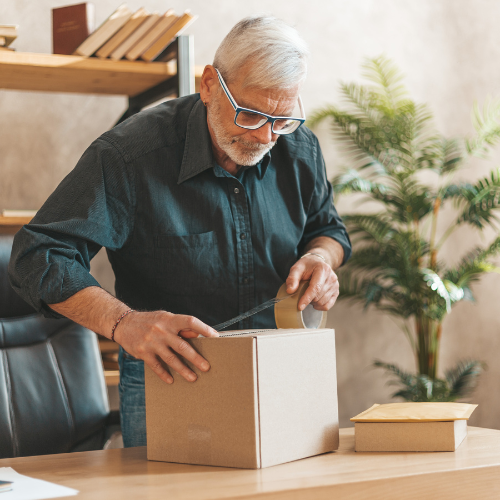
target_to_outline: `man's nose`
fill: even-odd
[[[263,144],[267,144],[271,142],[276,140],[277,135],[272,132],[272,125],[268,122],[263,126],[257,129],[252,132],[252,136],[257,139],[259,143]]]

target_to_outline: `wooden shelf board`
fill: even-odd
[[[109,386],[117,386],[119,383],[119,370],[105,370],[104,372],[106,385]]]
[[[159,62],[153,63],[138,61],[116,61],[76,56],[0,51],[0,89],[78,93],[134,96],[170,78],[176,74],[175,62],[163,63]],[[202,70],[199,66],[195,71],[198,81]]]
[[[22,225],[30,223],[31,217],[5,217],[0,215],[0,226],[17,226],[21,227]]]

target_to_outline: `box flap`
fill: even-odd
[[[333,329],[266,329],[258,330],[236,330],[219,332],[220,337],[256,337],[254,338],[261,337],[300,335],[329,332],[333,332]]]

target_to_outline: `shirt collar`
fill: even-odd
[[[206,109],[200,98],[195,104],[192,109],[188,119],[184,152],[178,180],[178,184],[183,182],[209,168],[214,168],[213,155],[211,145],[211,138],[208,130]]]
[[[210,168],[214,168],[215,163],[212,150],[211,137],[208,129],[206,108],[200,99],[196,102],[191,111],[188,119],[185,144],[182,162],[178,179],[178,185],[183,182]],[[260,162],[256,165],[259,179],[263,178],[266,172],[271,159],[271,155],[269,151]]]

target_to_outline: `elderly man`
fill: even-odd
[[[295,30],[277,18],[253,17],[240,21],[225,38],[216,53],[213,66],[205,67],[199,94],[173,100],[137,114],[97,139],[86,151],[73,171],[65,178],[31,222],[16,235],[10,269],[11,284],[24,299],[48,317],[65,316],[120,344],[120,391],[123,438],[126,446],[145,445],[144,362],[165,382],[172,384],[171,369],[194,383],[196,376],[181,359],[187,359],[203,372],[211,367],[183,338],[218,335],[210,326],[246,311],[274,296],[285,279],[291,294],[303,279],[311,282],[298,307],[304,309],[310,302],[318,310],[330,310],[338,295],[339,285],[334,271],[350,256],[350,241],[335,208],[317,138],[303,126],[304,113],[299,91],[306,74],[306,46]],[[101,247],[105,247],[116,277],[116,298],[104,291],[89,273],[90,261]],[[271,309],[238,323],[240,329],[276,327]]]

